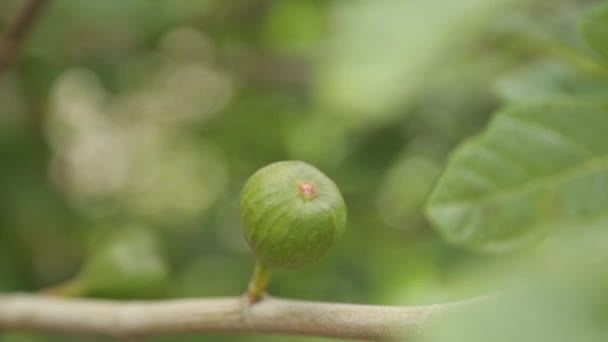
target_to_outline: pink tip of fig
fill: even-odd
[[[304,182],[305,183],[299,183],[298,188],[301,194],[304,198],[309,199],[315,196],[316,194],[316,190],[314,185],[313,184]]]

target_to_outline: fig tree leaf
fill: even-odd
[[[582,34],[587,42],[594,50],[608,60],[608,2],[605,2],[592,9],[589,15],[582,21]]]
[[[548,100],[553,98],[576,97],[580,100],[583,96],[589,100],[604,98],[608,95],[608,83],[605,78],[591,77],[582,74],[569,66],[559,63],[544,61],[537,61],[515,69],[502,76],[495,84],[498,95],[506,101],[529,101]]]
[[[604,103],[582,103],[571,100],[561,100],[548,103],[532,102],[510,106],[499,112],[481,135],[464,143],[453,152],[443,173],[439,178],[427,204],[426,213],[431,222],[444,238],[450,242],[489,252],[508,251],[540,238],[553,229],[560,227],[578,227],[608,224],[608,105]]]

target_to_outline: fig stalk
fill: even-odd
[[[248,287],[248,296],[251,303],[259,302],[263,297],[269,284],[271,277],[271,270],[258,261],[255,267],[254,273]]]
[[[40,292],[46,295],[58,297],[77,297],[82,295],[84,291],[83,283],[80,278],[76,277],[61,284],[48,288],[42,289]]]

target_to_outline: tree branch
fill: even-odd
[[[49,0],[30,0],[25,6],[22,11],[9,26],[4,36],[4,39],[0,45],[0,75],[1,75],[8,70],[17,57],[27,35],[31,30],[37,16],[48,1]]]
[[[148,336],[201,333],[261,333],[329,337],[374,340],[400,336],[413,336],[419,333],[430,317],[462,306],[470,301],[437,305],[400,307],[308,302],[267,297],[252,305],[246,297],[238,297],[203,299],[183,299],[159,301],[122,301],[59,298],[41,295],[13,294],[0,296],[0,330],[74,333],[132,339]]]

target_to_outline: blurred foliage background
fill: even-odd
[[[497,108],[510,101],[582,93],[600,97],[608,95],[608,86],[568,51],[589,51],[577,33],[580,16],[599,0],[412,0],[334,1],[310,0],[92,1],[52,0],[40,17],[16,66],[0,78],[0,291],[35,291],[78,279],[62,291],[84,291],[88,296],[126,298],[164,298],[237,295],[244,292],[255,262],[241,235],[236,202],[245,179],[260,167],[277,160],[300,159],[317,166],[339,185],[349,208],[348,229],[342,241],[321,262],[298,271],[278,271],[270,287],[274,295],[302,299],[395,305],[438,303],[484,293],[481,285],[467,276],[475,269],[497,269],[522,255],[484,256],[447,244],[430,228],[422,209],[435,180],[455,145],[480,131]],[[257,336],[150,338],[154,341],[310,341],[322,339]],[[0,333],[0,341],[83,341],[83,337]],[[25,1],[0,1],[0,31],[8,25]]]

